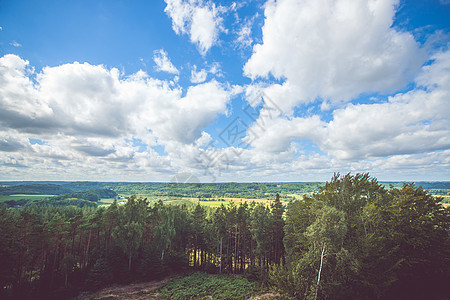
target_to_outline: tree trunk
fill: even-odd
[[[197,264],[197,247],[195,244],[194,251],[194,268],[196,268]]]
[[[85,267],[87,266],[88,262],[88,257],[89,249],[91,238],[91,233],[92,229],[89,230],[89,235],[86,249],[85,260]]]
[[[129,253],[129,272],[131,272],[132,257],[131,253]]]
[[[221,238],[220,243],[220,273],[222,273],[222,244],[223,238]]]
[[[323,261],[325,250],[325,244],[324,244],[322,249],[321,256],[320,266],[318,274],[317,284],[315,296],[315,300],[317,299],[318,292],[319,288],[321,272],[322,271]]]
[[[237,273],[236,272],[237,267],[236,269],[238,259],[237,250],[237,240],[238,242],[237,235],[237,223],[235,226],[235,243],[234,258],[233,273]]]

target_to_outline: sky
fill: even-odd
[[[342,174],[366,172],[382,181],[449,181],[450,174],[450,0],[270,0],[224,1],[198,0],[90,0],[64,1],[1,0],[0,5],[0,180],[129,181],[173,181],[179,178],[197,178],[200,182],[311,181],[328,181],[336,171]]]

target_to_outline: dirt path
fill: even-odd
[[[114,285],[103,289],[93,294],[82,294],[76,299],[83,300],[89,300],[94,299],[98,300],[121,299],[131,299],[135,300],[146,299],[157,299],[158,294],[153,291],[163,285],[167,284],[170,280],[170,278],[166,278],[160,281],[155,281],[125,285],[124,286]]]

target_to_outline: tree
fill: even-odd
[[[18,216],[12,211],[7,209],[6,205],[2,205],[0,208],[0,224],[1,228],[0,233],[0,284],[1,288],[0,295],[8,285],[16,284],[17,280],[14,275],[17,264],[17,253],[19,253],[17,239],[18,235],[16,231],[19,220]]]
[[[388,297],[406,297],[410,299],[442,299],[450,295],[450,289],[447,282],[450,277],[450,209],[444,207],[439,203],[439,199],[436,199],[423,189],[412,184],[406,184],[400,189],[392,189],[388,192],[392,197],[391,205],[387,207],[380,207],[384,217],[377,225],[376,236],[383,236],[387,245],[397,245],[390,254],[394,260],[399,262],[393,269],[396,279],[387,292]]]
[[[272,257],[272,261],[277,264],[279,264],[283,256],[284,258],[284,247],[283,242],[284,236],[284,232],[283,227],[284,229],[285,223],[283,217],[284,212],[284,208],[280,200],[279,194],[277,192],[274,204],[273,202],[271,206],[272,210],[272,215],[273,219],[272,222],[273,226],[272,235],[272,250],[273,254]]]
[[[270,234],[272,226],[272,217],[268,208],[261,204],[259,204],[252,210],[251,225],[251,230],[253,237],[256,241],[256,245],[255,254],[259,257],[260,267],[262,272],[266,264],[266,259],[270,251]]]
[[[107,260],[103,258],[99,258],[94,265],[90,271],[86,280],[86,286],[90,289],[94,290],[112,282],[113,277],[112,276],[112,272]]]
[[[143,230],[143,222],[144,224],[148,204],[146,199],[138,199],[134,196],[131,196],[128,201],[119,212],[119,224],[114,228],[113,235],[120,248],[127,254],[129,262],[128,267],[129,272],[131,272],[132,262],[132,258],[137,252],[142,240]]]
[[[199,203],[195,208],[192,212],[192,229],[194,252],[194,267],[196,267],[198,259],[197,258],[197,253],[200,248],[203,252],[205,249],[205,241],[204,234],[206,225],[205,222],[206,221],[205,216],[205,210]]]
[[[161,261],[163,261],[165,252],[169,246],[173,237],[176,233],[174,223],[174,211],[169,207],[165,206],[161,203],[155,205],[156,211],[156,216],[157,220],[156,225],[154,228],[155,241],[161,253]]]
[[[343,251],[343,243],[347,230],[345,219],[345,214],[333,207],[325,206],[315,210],[316,218],[315,222],[306,229],[306,236],[310,245],[309,251],[312,256],[317,255],[317,261],[320,256],[320,263],[317,268],[317,282],[315,287],[310,287],[310,290],[315,290],[315,294],[314,299],[317,299],[319,289],[321,282],[322,270],[328,257],[326,256],[337,255]]]
[[[215,231],[217,235],[218,245],[219,268],[219,272],[222,273],[222,264],[223,244],[223,240],[226,235],[227,230],[226,225],[226,221],[227,211],[226,207],[222,204],[220,207],[215,210],[213,217],[213,222],[215,226]]]

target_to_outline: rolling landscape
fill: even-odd
[[[450,300],[450,0],[65,0],[0,0],[0,300],[218,299],[389,300]]]
[[[368,297],[423,299],[429,297],[442,298],[449,294],[448,275],[450,210],[448,206],[450,182],[427,182],[411,183],[399,182],[379,183],[368,174],[344,175],[335,174],[330,182],[300,183],[158,183],[94,182],[0,182],[1,255],[3,295],[19,299],[42,297],[46,298],[115,299],[187,299],[209,297],[216,299],[280,299],[320,297],[345,298]]]

